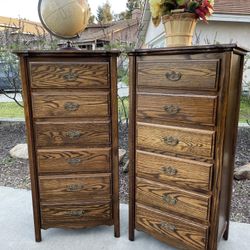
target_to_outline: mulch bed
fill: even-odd
[[[19,143],[25,143],[25,127],[23,122],[0,122],[0,186],[5,186],[24,189],[30,189],[30,182],[28,165],[28,161],[11,158],[8,153],[10,149]],[[238,181],[234,180],[233,187],[233,193],[231,211],[231,220],[237,222],[250,223],[250,217],[248,203],[249,205],[250,196],[249,192],[250,188],[250,180],[242,181]],[[250,127],[249,127],[239,129],[238,138],[236,160],[235,166],[239,167],[250,162]],[[122,164],[120,167],[120,198],[122,203],[127,203],[128,199],[128,174],[122,172]],[[128,150],[128,130],[126,125],[122,125],[119,129],[120,135],[119,140],[121,148]],[[128,156],[126,155],[123,161],[125,164],[128,159]]]

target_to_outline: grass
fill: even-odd
[[[2,102],[4,103],[0,103],[0,118],[22,118],[24,117],[24,113],[23,108],[17,105],[16,103],[12,102]],[[241,123],[245,123],[247,119],[250,120],[250,97],[245,96],[241,98],[240,115],[240,121]],[[119,115],[124,119],[125,117],[124,108],[123,108],[121,100],[118,101],[119,111]],[[128,98],[125,98],[124,102],[123,102],[125,109],[126,114],[128,115]]]
[[[240,119],[239,119],[241,123],[246,123],[246,120],[249,120],[250,122],[250,97],[244,96],[241,97],[240,114]]]
[[[127,97],[123,99],[123,103],[120,98],[119,100],[118,98],[118,106],[119,118],[121,117],[123,119],[127,118],[126,117],[126,115],[128,119],[128,115],[129,109],[128,107],[129,103],[128,99]]]
[[[24,109],[18,105],[14,102],[1,102],[0,105],[0,118],[23,118],[24,116]]]

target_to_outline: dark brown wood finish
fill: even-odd
[[[112,115],[111,119],[112,125],[112,162],[113,168],[112,177],[114,181],[112,182],[113,196],[113,206],[114,228],[114,233],[115,237],[120,237],[120,219],[119,221],[120,214],[119,205],[120,207],[119,198],[119,157],[118,146],[119,142],[118,140],[119,136],[118,127],[118,112],[117,91],[117,58],[116,56],[112,56],[110,61],[111,75],[111,111]]]
[[[115,236],[119,238],[119,180],[118,157],[118,127],[117,94],[117,61],[118,51],[24,51],[15,53],[19,56],[20,60],[26,119],[29,154],[36,241],[41,241],[41,230],[53,227],[70,228],[84,228],[102,225],[114,225]]]
[[[33,115],[31,107],[31,102],[32,104],[31,97],[30,86],[29,82],[27,66],[27,58],[20,57],[20,69],[22,85],[22,89],[24,108],[25,113],[26,129],[28,149],[29,161],[30,176],[31,182],[32,197],[33,209],[34,224],[35,234],[35,239],[38,243],[42,240],[41,233],[41,224],[40,205],[39,196],[38,175],[36,165],[36,159],[35,154],[36,150],[35,145],[35,141],[34,128],[32,118]]]
[[[222,236],[227,239],[228,235],[233,169],[237,131],[241,85],[244,57],[248,50],[232,45],[219,45],[143,50],[136,50],[130,53],[130,103],[134,106],[130,107],[130,164],[130,220],[129,235],[130,240],[134,240],[134,229],[145,231],[160,240],[175,247],[182,249],[203,249],[216,250]]]
[[[135,183],[136,183],[135,175],[136,153],[135,147],[136,141],[136,123],[135,125],[136,117],[136,71],[136,57],[134,56],[129,56],[129,233],[129,240],[134,241],[135,235],[135,231],[134,233],[135,227],[135,191],[136,187]]]

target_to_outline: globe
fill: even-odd
[[[51,33],[56,36],[61,38],[68,39],[74,38],[78,36],[78,34],[84,30],[88,24],[88,22],[90,15],[90,9],[87,0],[39,0],[38,7],[39,16],[44,27]]]

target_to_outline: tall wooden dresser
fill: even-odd
[[[158,239],[177,248],[184,249],[204,249],[215,250],[221,238],[227,239],[228,235],[232,181],[240,97],[244,56],[248,51],[233,45],[219,45],[158,49],[144,50],[136,50],[130,53],[130,173],[130,195],[129,236],[130,240],[134,240],[134,229],[148,233]]]
[[[31,178],[34,217],[36,241],[41,241],[41,230],[53,227],[68,228],[82,228],[103,225],[114,225],[115,236],[119,237],[119,213],[118,148],[117,102],[117,57],[120,52],[112,51],[72,51],[35,51],[17,52],[20,62],[26,120]]]

